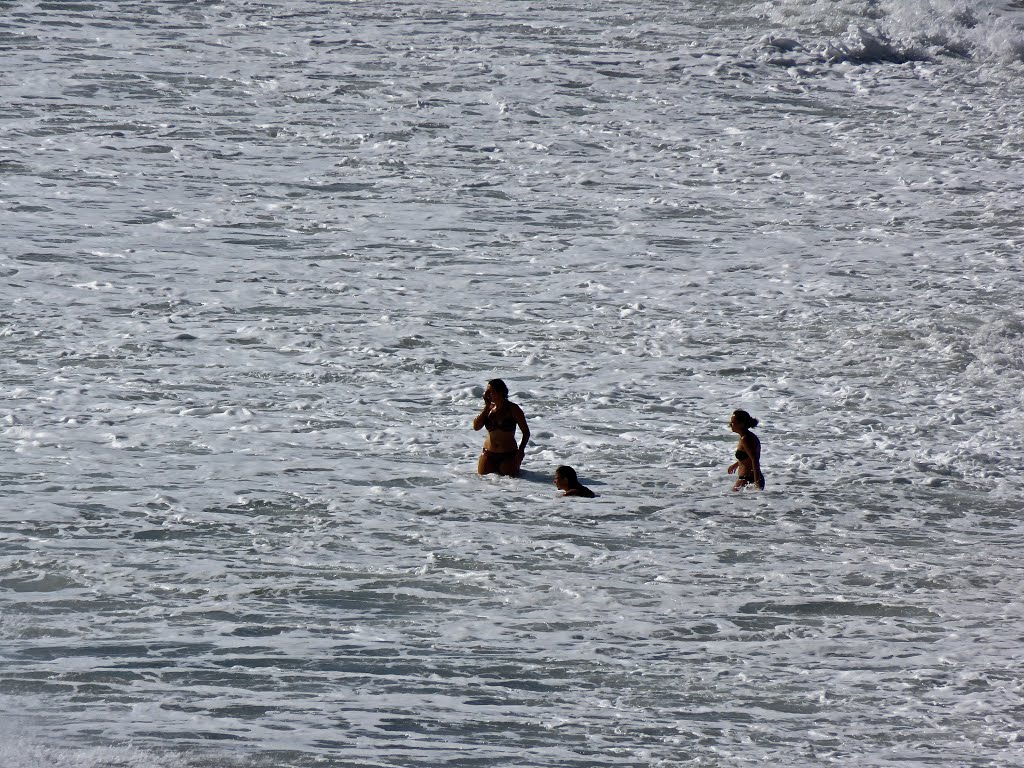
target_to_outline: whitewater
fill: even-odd
[[[1024,306],[1023,302],[1024,9],[1021,3],[944,0],[593,0],[438,2],[12,0],[0,3],[0,293],[3,401],[0,405],[0,765],[4,768],[422,768],[660,766],[1018,766],[1024,763],[1024,501]],[[503,377],[533,430],[521,478],[476,475],[483,434],[471,430],[487,380]],[[742,407],[758,418],[767,490],[732,493],[730,413]],[[572,464],[597,499],[561,499],[551,480],[556,465]]]

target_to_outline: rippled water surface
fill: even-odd
[[[1016,766],[1024,762],[1021,629],[1024,312],[1020,300],[1024,42],[1017,3],[686,0],[682,2],[96,2],[1,2],[0,250],[3,495],[0,507],[0,763],[6,768],[313,768],[317,766]],[[476,476],[481,436],[470,429],[487,379],[507,380],[534,433],[520,479]],[[729,412],[741,407],[759,417],[767,491],[731,494]],[[550,475],[560,463],[573,464],[598,499],[558,499]]]

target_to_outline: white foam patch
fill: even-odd
[[[995,2],[977,3],[960,0],[924,0],[881,2],[873,5],[867,15],[864,4],[855,2],[824,2],[820,0],[776,0],[760,5],[760,14],[794,33],[789,37],[772,35],[762,41],[786,57],[803,54],[831,63],[900,63],[962,57],[995,62],[1020,62],[1024,53],[1024,18],[1017,7]]]

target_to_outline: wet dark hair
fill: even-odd
[[[575,487],[580,485],[575,469],[571,466],[561,465],[556,468],[555,475],[563,477],[571,486]]]
[[[734,410],[733,415],[743,427],[749,429],[757,426],[759,422],[756,418],[752,417],[746,410]]]
[[[509,394],[509,390],[508,387],[502,379],[497,379],[497,378],[489,381],[487,385],[507,399]]]

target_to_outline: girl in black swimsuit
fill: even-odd
[[[487,432],[483,449],[478,461],[478,471],[481,475],[495,473],[506,476],[517,476],[525,454],[525,449],[530,437],[530,432],[522,408],[508,400],[508,386],[500,379],[495,379],[488,382],[484,394],[485,408],[474,418],[473,427],[476,432],[485,427]],[[515,438],[515,431],[518,426],[522,436],[518,445]]]
[[[554,482],[557,488],[563,492],[563,496],[576,496],[588,498],[592,498],[597,497],[595,493],[580,482],[574,467],[563,465],[556,468],[554,478]]]
[[[750,430],[760,422],[744,410],[735,410],[730,421],[730,428],[740,436],[735,455],[737,461],[730,465],[727,470],[728,474],[738,473],[738,477],[733,487],[733,491],[740,490],[750,484],[755,484],[758,488],[764,490],[765,482],[760,466],[761,445],[758,437]]]

